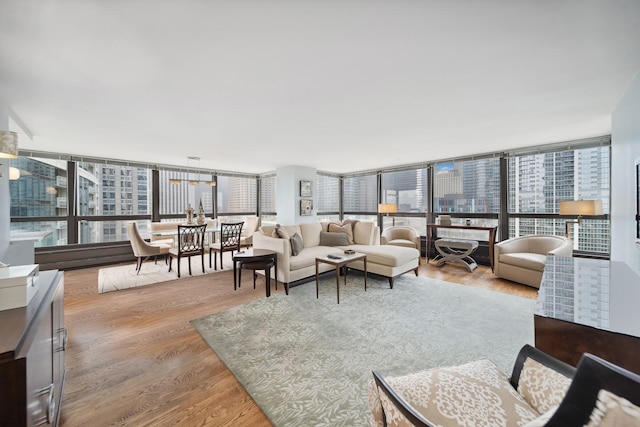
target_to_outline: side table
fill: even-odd
[[[234,289],[235,291],[239,285],[239,280],[240,274],[238,268],[240,269],[245,268],[254,271],[254,276],[256,270],[265,270],[265,277],[266,297],[270,297],[270,271],[273,266],[275,270],[275,286],[277,291],[277,254],[275,251],[263,249],[250,249],[248,250],[238,252],[233,255]],[[288,296],[288,287],[285,283],[285,291]],[[255,285],[255,275],[254,277],[254,287]]]
[[[316,296],[318,299],[319,289],[318,283],[319,277],[319,272],[318,267],[319,263],[326,263],[335,266],[336,276],[337,302],[339,305],[339,272],[342,267],[345,267],[344,282],[346,286],[348,267],[349,263],[359,260],[363,260],[364,266],[364,279],[365,291],[366,293],[367,277],[367,263],[366,254],[357,253],[349,254],[339,253],[341,254],[334,254],[340,257],[338,259],[330,258],[327,256],[316,257],[315,263],[316,279]]]

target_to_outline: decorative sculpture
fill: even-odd
[[[202,201],[200,200],[199,204],[199,208],[197,218],[197,223],[198,225],[202,225],[205,224],[206,221],[203,208]]]
[[[186,224],[189,225],[193,225],[194,223],[193,219],[194,211],[193,207],[190,205],[189,203],[185,211],[186,213],[186,220],[187,218]]]

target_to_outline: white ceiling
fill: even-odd
[[[258,174],[292,164],[338,173],[372,169],[609,134],[612,111],[640,68],[640,0],[441,0],[199,0],[0,0],[0,99],[35,137],[21,141],[20,148],[185,166],[188,156],[201,156],[201,167]]]

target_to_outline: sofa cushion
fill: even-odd
[[[303,240],[304,247],[318,246],[320,243],[320,233],[322,230],[322,225],[318,222],[313,222],[311,223],[303,223],[299,225],[301,232],[301,236]]]
[[[315,266],[315,261],[316,257],[326,256],[331,253],[335,253],[337,252],[335,247],[323,246],[316,246],[314,247],[304,248],[298,256],[290,256],[290,270],[293,271],[304,268],[309,267]]]
[[[383,245],[350,245],[349,248],[357,252],[362,253],[367,255],[367,262],[392,267],[403,265],[419,257],[419,253],[417,249],[397,246]]]
[[[411,241],[412,240],[400,239],[392,239],[394,240],[387,241],[386,244],[389,245],[400,246],[404,247],[415,248],[416,246],[415,242]]]
[[[348,242],[347,244],[354,244],[353,232],[351,224],[346,224],[340,225],[333,223],[329,223],[327,231],[330,232],[339,232],[346,233]]]
[[[295,233],[291,238],[290,240],[291,248],[292,255],[297,256],[303,249],[303,241],[299,234]]]
[[[532,407],[538,412],[542,414],[556,407],[560,404],[566,393],[570,384],[571,380],[558,372],[530,358],[526,358],[519,378],[518,391],[529,404]]]
[[[364,245],[371,245],[373,242],[373,234],[375,229],[375,225],[371,222],[358,221],[355,225],[353,230],[354,242],[355,244]]]
[[[504,254],[501,254],[499,258],[499,262],[531,270],[534,270],[542,272],[543,271],[546,259],[546,253],[545,255],[533,253],[508,253]]]
[[[322,231],[320,234],[320,246],[348,246],[348,237],[347,233],[343,232],[326,232]]]
[[[400,396],[435,425],[486,426],[513,426],[522,425],[537,418],[539,414],[514,390],[505,374],[491,360],[483,359],[452,367],[431,369],[399,377],[389,377],[385,380]],[[376,406],[376,395],[384,411],[388,426],[411,426],[406,419],[384,394],[374,386],[374,398],[369,397],[369,406],[374,414],[380,412],[380,408]]]

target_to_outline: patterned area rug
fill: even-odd
[[[340,304],[336,304],[336,288],[334,276],[321,279],[319,300],[315,294],[315,283],[311,282],[292,288],[289,296],[280,293],[192,321],[193,325],[230,369],[275,426],[368,426],[367,384],[372,378],[371,372],[374,368],[384,375],[397,375],[437,366],[449,366],[481,358],[490,358],[509,375],[518,351],[526,343],[533,343],[533,313],[535,301],[406,274],[397,279],[393,290],[389,289],[388,281],[369,277],[366,293],[362,275],[350,271],[348,285],[340,287]]]
[[[173,259],[172,271],[168,272],[168,267],[162,259],[158,259],[156,264],[153,260],[148,260],[144,262],[138,275],[136,273],[136,265],[134,261],[129,265],[121,265],[112,267],[102,268],[99,271],[98,284],[98,293],[102,293],[142,286],[178,279],[177,274],[177,260]],[[223,258],[223,264],[224,268],[222,271],[219,264],[217,271],[209,267],[208,254],[205,255],[205,274],[208,274],[232,269],[233,265],[230,252],[225,252]],[[199,257],[192,257],[191,262],[193,276],[203,275],[201,261]],[[188,262],[184,257],[181,261],[181,277],[189,277]]]

